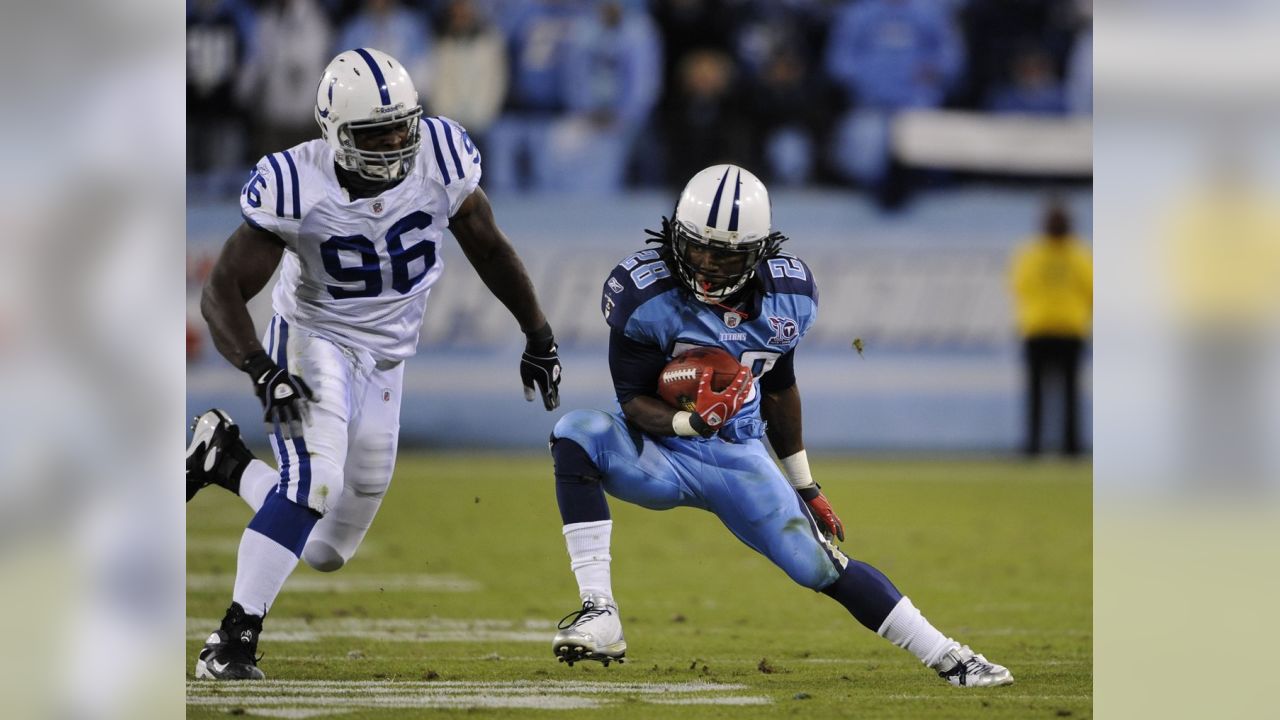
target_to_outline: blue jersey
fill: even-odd
[[[656,396],[657,377],[662,367],[672,358],[696,346],[721,347],[752,371],[753,390],[735,420],[759,420],[759,385],[764,382],[766,388],[781,389],[794,383],[789,359],[800,339],[816,320],[818,295],[811,271],[800,259],[784,253],[762,260],[748,289],[737,303],[726,307],[704,304],[692,296],[673,274],[659,250],[649,249],[633,253],[615,267],[603,287],[602,310],[611,329],[610,368],[620,404],[640,394]],[[769,377],[774,370],[784,377]]]

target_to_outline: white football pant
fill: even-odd
[[[316,395],[300,436],[286,440],[277,430],[270,439],[278,462],[281,483],[276,489],[294,502],[312,508],[324,515],[310,534],[302,558],[318,571],[335,571],[352,558],[368,530],[388,488],[392,475],[397,449],[404,363],[379,370],[369,352],[337,344],[290,324],[276,315],[267,330],[266,347],[276,362],[304,380]]]

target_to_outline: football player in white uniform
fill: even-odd
[[[548,412],[559,405],[560,365],[554,338],[522,263],[497,225],[485,193],[480,188],[480,155],[463,128],[448,118],[424,117],[410,76],[399,62],[379,50],[364,48],[342,52],[328,65],[318,87],[315,115],[323,137],[262,158],[239,198],[244,221],[227,240],[202,295],[201,308],[219,353],[248,374],[261,402],[278,469],[254,458],[240,440],[239,429],[223,411],[211,410],[197,418],[187,458],[188,501],[206,484],[219,484],[243,498],[255,512],[241,540],[231,607],[198,656],[196,677],[219,679],[262,679],[254,656],[263,618],[300,557],[320,571],[336,571],[352,558],[371,524],[389,484],[397,448],[404,360],[416,352],[427,296],[442,270],[443,229],[448,228],[490,291],[509,309],[528,339],[519,368],[527,400],[534,400],[536,387]],[[278,266],[282,268],[272,297],[275,314],[260,344],[245,303],[263,289]]]

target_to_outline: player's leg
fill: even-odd
[[[758,439],[741,444],[703,443],[703,468],[693,484],[709,508],[743,542],[770,559],[797,583],[830,596],[847,609],[859,623],[918,657],[922,662],[956,685],[995,685],[1013,682],[1006,668],[989,663],[934,628],[884,574],[870,564],[848,557],[826,539],[801,498],[785,479]]]
[[[557,495],[571,567],[578,582],[582,608],[565,617],[553,642],[553,651],[562,661],[597,660],[606,663],[624,657],[626,646],[612,590],[610,545],[612,522],[604,492],[651,509],[664,509],[683,504],[688,498],[659,446],[630,431],[620,416],[596,410],[575,410],[563,416],[554,428],[551,440]]]
[[[403,363],[384,371],[373,370],[360,396],[356,398],[348,433],[348,447],[342,492],[330,511],[316,524],[303,551],[302,559],[314,569],[325,572],[337,571],[352,559],[368,531],[387,491],[393,472],[397,452],[403,379]]]
[[[263,618],[298,561],[306,541],[319,518],[330,509],[329,500],[342,493],[342,468],[347,448],[348,386],[351,381],[351,366],[340,349],[327,341],[299,333],[290,338],[290,327],[278,316],[271,323],[266,346],[277,362],[305,378],[318,396],[299,435],[287,439],[277,430],[270,439],[280,465],[278,484],[265,497],[241,538],[231,605],[218,631],[211,635],[197,661],[196,677],[216,679],[260,679],[265,676],[256,665],[255,654]]]

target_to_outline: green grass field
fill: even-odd
[[[191,680],[195,656],[229,603],[239,537],[250,516],[247,505],[217,488],[207,489],[187,506],[187,700],[190,719],[238,715],[300,718],[547,717],[559,710],[613,719],[823,717],[938,718],[1084,718],[1092,716],[1091,489],[1088,464],[953,460],[815,459],[814,472],[849,530],[843,550],[882,569],[940,629],[1013,670],[1017,683],[999,689],[957,689],[945,684],[908,654],[865,630],[831,599],[792,584],[782,572],[737,542],[712,515],[687,508],[657,513],[612,500],[614,586],[629,646],[625,665],[557,664],[549,648],[556,621],[579,605],[560,530],[547,455],[405,454],[401,457],[387,501],[358,556],[342,571],[325,575],[300,564],[272,610],[259,648],[268,682],[235,684]]]

